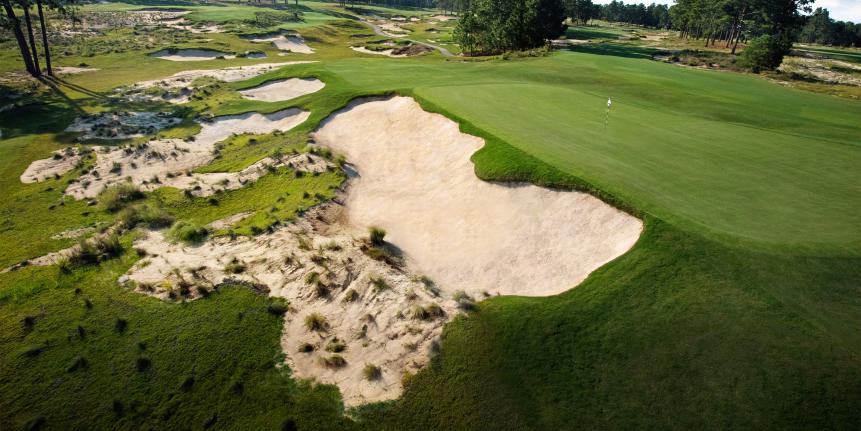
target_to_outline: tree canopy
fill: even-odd
[[[489,54],[534,48],[544,45],[548,40],[556,39],[565,32],[565,10],[562,0],[471,0],[464,3],[460,19],[454,32],[454,36],[465,53],[476,54]]]

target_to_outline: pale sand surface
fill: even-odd
[[[289,35],[279,34],[250,38],[249,40],[253,42],[264,43],[271,43],[278,49],[282,51],[287,51],[295,53],[310,54],[314,53],[314,49],[307,45],[305,41],[301,36],[295,35]]]
[[[45,159],[37,160],[31,163],[20,177],[21,183],[32,183],[54,178],[59,175],[62,175],[71,170],[81,161],[81,155],[78,149],[72,147],[53,152],[53,156]]]
[[[259,86],[239,91],[245,98],[255,100],[270,102],[285,101],[316,92],[325,87],[325,83],[315,78],[291,78],[287,79],[268,82]]]
[[[642,229],[641,221],[585,193],[557,191],[526,184],[498,184],[481,181],[475,175],[470,156],[484,145],[482,139],[459,132],[457,124],[441,115],[424,112],[412,98],[397,97],[386,100],[355,102],[326,121],[315,134],[316,141],[342,155],[359,170],[346,203],[349,223],[358,227],[379,226],[389,231],[389,239],[406,253],[412,267],[436,280],[441,288],[448,291],[462,290],[473,293],[486,290],[503,294],[538,296],[558,294],[580,283],[589,273],[628,250],[637,240]]]
[[[408,57],[404,54],[399,55],[393,54],[394,49],[389,49],[378,51],[368,49],[363,46],[358,47],[352,46],[349,48],[357,52],[368,54],[378,55],[391,57],[395,58]]]
[[[219,51],[199,49],[180,49],[172,53],[167,50],[161,50],[149,55],[164,60],[184,62],[187,61],[205,61],[215,59],[219,57],[223,57],[226,59],[232,59],[236,57],[234,55]]]

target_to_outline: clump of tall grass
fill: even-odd
[[[326,345],[325,350],[329,352],[338,353],[343,352],[347,348],[346,344],[336,337],[335,337]]]
[[[321,357],[320,361],[323,366],[329,368],[341,368],[347,365],[347,360],[340,355],[335,354],[327,357]]]
[[[444,316],[445,312],[438,304],[434,303],[423,305],[413,305],[410,309],[410,315],[413,319],[420,320],[431,320],[435,318]]]
[[[245,272],[246,268],[246,265],[235,257],[224,267],[224,272],[231,274],[239,274]]]
[[[324,331],[328,327],[328,323],[325,317],[318,313],[310,313],[305,317],[304,322],[306,329],[310,331]]]
[[[90,239],[85,239],[81,240],[64,259],[57,263],[62,267],[67,267],[98,263],[118,256],[123,252],[123,248],[116,233],[106,235],[100,235]]]
[[[141,223],[151,229],[157,229],[170,226],[174,221],[174,217],[161,208],[151,204],[137,204],[126,207],[120,214],[119,219],[125,229],[130,229]]]
[[[375,226],[369,228],[369,239],[371,244],[375,246],[379,246],[384,244],[385,242],[386,231],[383,229]]]
[[[208,229],[204,227],[195,225],[181,220],[174,223],[168,232],[167,236],[175,242],[194,243],[199,243],[206,239],[209,233]]]
[[[371,364],[365,364],[363,371],[363,375],[366,380],[370,381],[374,381],[380,379],[382,375],[381,368],[378,366]]]
[[[124,207],[129,203],[141,199],[145,197],[144,193],[136,186],[129,182],[124,182],[107,188],[100,194],[98,200],[100,205],[105,211],[112,212],[118,211]]]

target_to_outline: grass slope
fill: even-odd
[[[226,85],[187,109],[216,115],[252,111],[270,112],[294,105],[311,111],[311,118],[292,133],[251,145],[239,137],[216,162],[218,169],[235,171],[276,150],[300,149],[303,134],[354,97],[398,91],[417,96],[426,107],[459,120],[464,131],[485,137],[488,145],[472,157],[480,177],[586,189],[644,216],[647,230],[633,250],[595,273],[578,288],[551,298],[497,297],[480,303],[478,311],[447,325],[440,355],[410,383],[402,399],[356,410],[357,423],[342,417],[335,388],[299,385],[278,371],[280,318],[265,313],[266,298],[236,287],[191,304],[167,304],[122,290],[114,282],[136,258],[130,253],[107,263],[61,275],[55,268],[32,268],[0,275],[0,352],[0,395],[0,428],[20,428],[43,417],[45,428],[199,429],[216,413],[217,429],[289,429],[291,419],[301,429],[366,428],[370,429],[775,428],[861,428],[861,334],[861,267],[859,231],[858,128],[861,106],[856,102],[793,90],[750,76],[687,69],[650,61],[648,48],[602,44],[540,58],[476,63],[440,60],[437,54],[417,59],[354,58],[346,34],[368,31],[353,23],[341,21],[302,32],[319,51],[304,58],[323,62],[282,69],[245,82]],[[60,130],[77,111],[118,107],[97,96],[118,85],[164,76],[189,66],[152,59],[139,49],[92,59],[101,72],[73,77],[49,110],[32,107],[26,122],[0,113],[5,138],[0,143],[0,179],[3,191],[1,241],[13,245],[0,254],[4,265],[70,244],[47,239],[50,234],[113,217],[73,202],[55,207],[63,179],[29,186],[17,181],[23,166],[68,142]],[[283,171],[247,188],[218,195],[218,205],[165,189],[149,196],[180,219],[204,223],[239,210],[259,212],[242,230],[288,218],[310,203],[299,190],[326,198],[341,178],[334,174],[298,179]],[[321,92],[288,102],[266,103],[240,99],[234,90],[289,76],[316,76],[328,84]],[[246,43],[233,35],[214,36],[231,49],[244,49]],[[194,68],[253,63],[249,59],[195,63]],[[607,129],[603,129],[606,97],[615,101]],[[144,355],[152,364],[139,373],[134,362]],[[115,331],[117,317],[129,322],[126,332]],[[80,355],[88,365],[69,371]],[[114,398],[122,404],[122,417],[114,412]],[[34,327],[25,327],[26,316],[35,316]]]

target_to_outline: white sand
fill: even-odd
[[[208,77],[227,82],[232,82],[244,80],[290,65],[312,63],[314,61],[295,61],[293,62],[268,63],[246,66],[239,66],[220,69],[198,70],[191,70],[179,72],[166,78],[154,80],[142,81],[129,88],[119,89],[129,100],[135,101],[146,100],[165,101],[175,104],[188,103],[192,92],[191,83],[199,78]],[[145,90],[155,86],[173,91],[182,90],[180,94],[170,95],[166,98],[147,94]]]
[[[33,161],[19,178],[22,183],[30,183],[39,182],[62,175],[73,169],[81,160],[81,153],[76,149],[71,147],[53,152],[53,156],[49,158]]]
[[[97,68],[81,67],[62,66],[60,67],[54,67],[53,70],[56,74],[66,74],[64,75],[78,74],[88,72],[92,72],[101,70]]]
[[[287,131],[305,121],[311,113],[295,109],[287,109],[270,114],[250,113],[218,117],[208,122],[201,123],[201,129],[193,141],[187,142],[177,139],[155,140],[142,145],[121,147],[98,153],[95,165],[91,171],[80,176],[77,181],[68,186],[65,193],[77,199],[96,197],[105,187],[128,180],[148,190],[170,185],[179,188],[201,186],[200,194],[212,193],[215,186],[208,181],[222,181],[209,176],[194,176],[199,174],[188,174],[193,169],[212,162],[215,144],[235,134],[251,133],[256,134],[270,133],[277,130]]]
[[[315,135],[316,141],[346,156],[359,172],[346,202],[349,223],[361,228],[379,225],[389,232],[388,238],[406,253],[412,268],[431,277],[446,291],[462,290],[474,293],[486,290],[503,294],[537,296],[558,294],[575,286],[597,268],[627,251],[637,240],[642,228],[641,221],[585,193],[556,191],[525,184],[504,185],[484,182],[476,178],[470,156],[484,144],[481,139],[461,133],[456,123],[440,115],[426,112],[411,98],[396,97],[381,101],[359,101],[327,120]]]
[[[161,50],[151,54],[149,56],[165,60],[182,62],[193,61],[203,61],[212,60],[221,57],[228,59],[236,58],[236,56],[228,53],[213,50],[195,49],[180,49],[173,52],[166,50]]]
[[[289,78],[291,79],[279,80],[266,83],[259,86],[239,91],[245,98],[269,102],[286,101],[309,94],[314,93],[325,87],[323,82],[315,78]]]
[[[394,49],[389,49],[378,51],[368,49],[363,46],[359,47],[351,46],[350,48],[354,51],[367,54],[387,56],[390,57],[397,58],[408,57],[404,54],[397,55],[393,54]]]
[[[272,43],[277,49],[294,53],[310,54],[314,53],[314,49],[307,45],[304,39],[298,35],[291,35],[277,34],[250,38],[249,41],[260,43]]]

